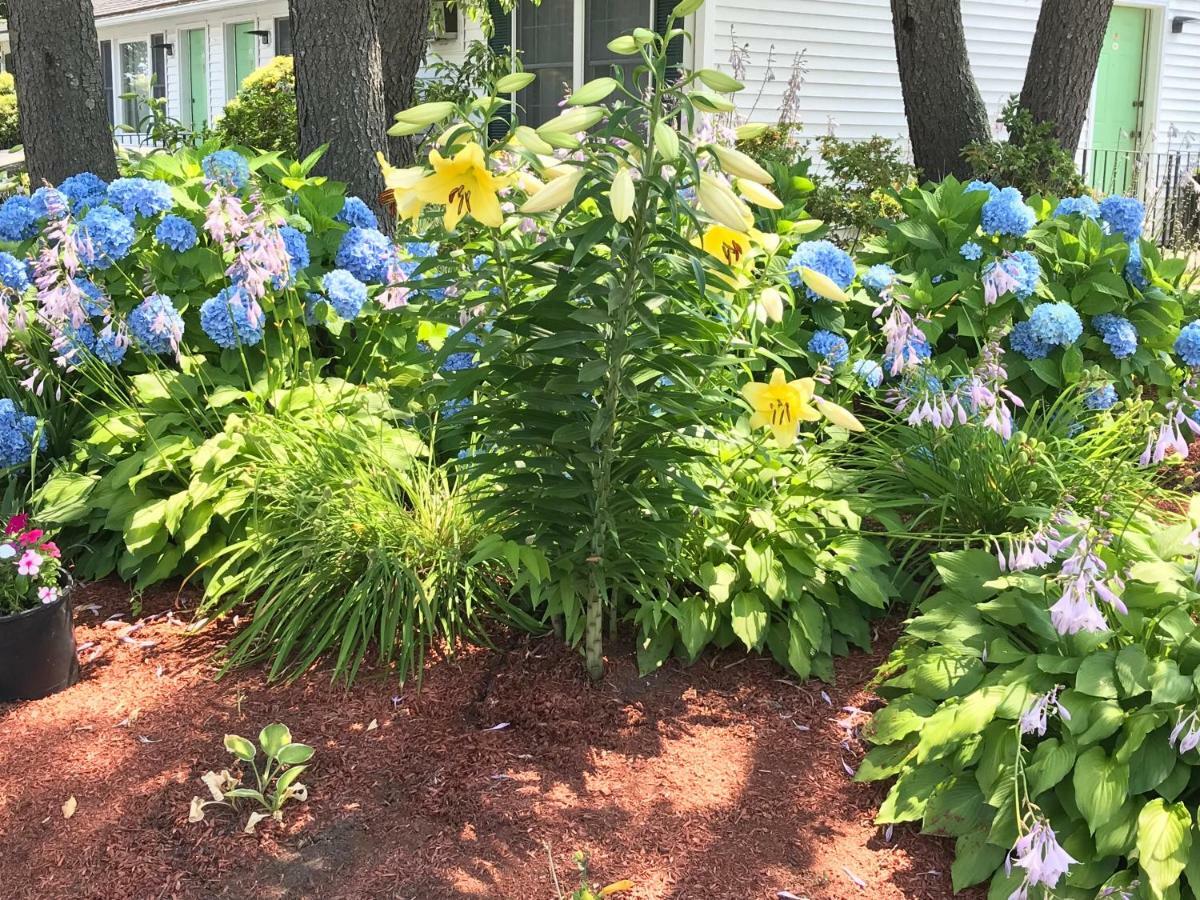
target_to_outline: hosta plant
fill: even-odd
[[[308,768],[315,751],[311,746],[294,742],[287,726],[278,723],[264,727],[259,734],[258,745],[243,737],[231,734],[224,736],[224,746],[244,768],[239,776],[227,770],[218,772],[209,771],[201,779],[210,792],[211,800],[193,796],[189,814],[189,823],[204,821],[206,808],[216,805],[230,807],[236,811],[246,804],[253,806],[243,831],[252,835],[258,824],[269,817],[282,822],[284,806],[290,801],[303,802],[307,800],[308,789],[297,780]]]
[[[998,553],[971,548],[933,555],[941,588],[921,604],[881,674],[880,691],[889,701],[866,728],[873,747],[857,772],[860,780],[896,779],[878,814],[880,823],[920,822],[924,831],[956,839],[956,858],[951,871],[956,889],[990,880],[990,898],[1131,896],[1157,898],[1200,896],[1200,829],[1195,816],[1200,780],[1200,650],[1195,622],[1200,600],[1196,585],[1200,502],[1193,502],[1188,521],[1111,514],[1100,506],[1084,516],[1063,508],[1037,529],[999,541]]]

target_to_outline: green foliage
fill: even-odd
[[[261,151],[278,151],[288,157],[295,157],[298,152],[298,126],[295,77],[292,56],[278,56],[246,77],[239,89],[237,96],[229,101],[215,127],[215,136],[223,145],[251,147]]]
[[[866,731],[873,748],[858,771],[859,780],[897,779],[878,813],[880,823],[919,821],[924,831],[956,838],[955,890],[991,879],[993,896],[1006,897],[1020,884],[1022,869],[1006,875],[1006,851],[1038,818],[1050,822],[1059,843],[1075,860],[1054,896],[1090,898],[1101,888],[1142,883],[1138,897],[1200,896],[1200,881],[1179,876],[1195,866],[1191,855],[1197,752],[1175,745],[1192,726],[1200,694],[1200,651],[1194,618],[1200,601],[1195,585],[1195,544],[1189,539],[1200,505],[1193,503],[1191,521],[1160,523],[1139,515],[1111,520],[1122,530],[1094,545],[1111,574],[1123,574],[1124,583],[1113,582],[1128,611],[1108,610],[1108,630],[1060,635],[1049,612],[1071,576],[1056,563],[1045,569],[1003,573],[993,556],[974,549],[933,555],[940,585],[907,624],[904,638],[880,674],[889,706],[876,715]],[[1065,535],[1078,528],[1096,527],[1064,520],[1059,527]],[[1037,708],[1048,709],[1047,725],[1037,726]]]
[[[1016,185],[1023,193],[1062,197],[1080,195],[1088,190],[1074,162],[1072,152],[1061,145],[1053,135],[1054,123],[1035,123],[1031,113],[1020,106],[1019,98],[1013,96],[1004,107],[1000,119],[1011,137],[1005,142],[974,142],[965,148],[964,155],[976,177],[1002,185]]]
[[[7,72],[0,73],[0,148],[11,148],[21,143],[18,109],[13,75]]]
[[[899,218],[902,212],[894,194],[915,182],[916,169],[904,159],[902,147],[897,141],[877,135],[865,141],[847,141],[829,135],[818,138],[817,147],[827,172],[816,179],[816,188],[808,202],[810,213],[826,222],[841,244],[854,248],[861,239],[878,232],[881,222]]]
[[[263,811],[250,813],[244,832],[252,834],[260,821],[270,817],[282,822],[282,809],[290,801],[303,802],[307,800],[307,787],[297,780],[308,768],[315,751],[311,746],[293,741],[290,730],[285,725],[276,723],[265,727],[260,732],[258,746],[244,737],[227,733],[224,738],[225,749],[241,764],[248,768],[254,777],[254,787],[243,786],[243,779],[223,770],[219,773],[211,771],[201,778],[213,798],[210,802],[195,796],[192,801],[188,822],[203,821],[206,807],[218,805],[232,807],[236,812],[244,801],[250,801]],[[264,758],[260,766],[258,759],[260,752]]]
[[[780,123],[765,127],[761,134],[738,141],[738,149],[752,157],[764,166],[778,165],[789,169],[802,162],[803,156],[802,148],[795,135],[802,127],[797,123]]]
[[[418,79],[415,90],[417,103],[450,102],[457,105],[468,103],[477,96],[486,95],[493,83],[514,70],[514,58],[508,54],[496,54],[487,42],[477,40],[469,42],[459,62],[448,60],[435,54],[427,64],[428,76]]]

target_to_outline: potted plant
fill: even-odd
[[[29,700],[47,696],[75,683],[79,676],[72,622],[70,598],[63,586],[63,574],[58,547],[39,529],[32,527],[27,515],[17,515],[10,519],[0,538],[0,701]]]

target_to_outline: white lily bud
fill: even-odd
[[[766,187],[753,181],[743,178],[735,179],[735,184],[745,200],[764,208],[774,210],[779,210],[783,208],[783,204],[775,194]]]
[[[619,222],[624,222],[632,217],[635,197],[635,187],[631,172],[628,168],[622,167],[615,177],[609,195],[614,217]]]
[[[720,146],[715,144],[709,144],[706,148],[717,160],[724,171],[732,175],[765,185],[774,184],[774,179],[771,175],[749,156],[737,150]]]
[[[748,208],[724,182],[707,175],[702,175],[697,190],[697,195],[700,207],[717,222],[737,231],[744,232],[753,224],[753,216]]]
[[[574,173],[560,177],[552,181],[520,207],[520,212],[527,214],[547,212],[563,207],[574,198],[575,191],[584,173],[583,169],[577,168]]]

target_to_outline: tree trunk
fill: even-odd
[[[314,172],[347,184],[348,193],[359,196],[386,222],[390,221],[378,199],[385,186],[376,153],[386,149],[383,73],[377,26],[378,0],[289,0],[296,80],[300,154],[301,158],[323,145],[329,146]]]
[[[88,170],[105,179],[116,178],[117,170],[91,0],[11,0],[8,23],[11,36],[15,84],[26,164],[33,188],[45,182],[57,184],[67,177]]]
[[[1113,6],[1113,0],[1043,0],[1020,100],[1021,106],[1030,111],[1035,122],[1053,122],[1055,137],[1066,150],[1073,151],[1077,148],[1087,111],[1104,38]]]
[[[424,60],[427,46],[431,5],[430,0],[379,0],[379,34],[383,60],[386,121],[391,124],[394,114],[412,105],[417,74]],[[412,137],[395,137],[388,139],[390,161],[396,166],[411,166],[415,161],[415,145]]]
[[[961,152],[970,142],[990,140],[988,116],[970,67],[959,0],[891,0],[891,5],[897,57],[905,110],[915,162],[927,178],[939,180],[950,173],[963,178],[970,172]]]

